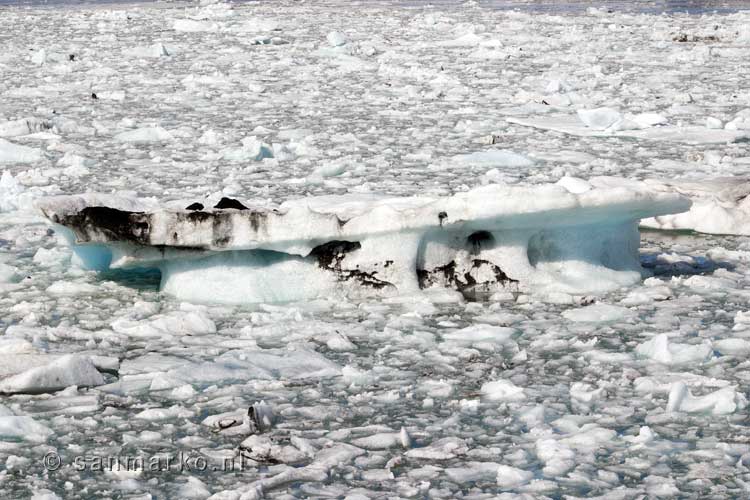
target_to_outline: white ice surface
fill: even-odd
[[[0,498],[126,497],[131,498],[382,498],[744,498],[748,495],[747,346],[750,341],[750,246],[746,234],[743,186],[750,173],[747,139],[750,103],[745,75],[750,74],[750,14],[721,12],[742,2],[724,2],[688,16],[697,2],[621,3],[615,8],[545,2],[498,10],[491,2],[422,3],[407,6],[378,2],[242,2],[227,4],[207,0],[194,4],[7,5],[0,8],[0,129],[6,142],[30,150],[0,168],[0,346],[5,367],[31,353],[87,356],[102,370],[107,385],[36,394],[3,395],[0,405]],[[642,231],[634,255],[653,277],[642,281],[640,272],[606,293],[499,291],[475,301],[443,286],[358,300],[330,294],[296,303],[198,307],[159,292],[159,274],[114,269],[100,273],[84,272],[59,231],[52,233],[30,202],[49,196],[99,192],[96,203],[126,210],[181,209],[198,200],[211,207],[224,195],[267,209],[315,201],[316,209],[349,217],[405,201],[402,210],[489,184],[554,185],[575,194],[599,190],[602,175],[648,182],[648,189],[691,197],[694,209],[673,226],[713,233]],[[207,458],[207,471],[76,471],[74,456],[175,456],[179,453]],[[240,472],[221,471],[224,459],[239,461],[239,445],[249,437],[248,408],[261,400],[274,408],[274,424],[258,438],[259,450],[281,450],[282,463],[250,463]],[[610,132],[590,130],[578,120],[577,110],[614,108],[624,120]],[[525,400],[495,402],[483,396],[482,385],[502,380],[522,389]],[[575,135],[509,123],[507,116],[553,126],[560,115],[576,121]],[[160,126],[172,140],[120,142],[117,135]],[[227,413],[239,417],[240,424],[222,430],[201,422]],[[40,460],[51,450],[61,454],[63,466],[46,472]],[[347,43],[332,47],[327,35],[340,32]],[[500,150],[532,160],[522,166]],[[391,252],[404,236],[382,243]]]

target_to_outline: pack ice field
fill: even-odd
[[[493,9],[483,4],[277,2],[24,7],[0,6],[0,496],[4,498],[252,499],[259,498],[740,498],[750,494],[750,427],[747,405],[750,340],[750,80],[750,12],[658,13],[592,8],[564,12]]]

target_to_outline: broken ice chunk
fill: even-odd
[[[618,111],[611,108],[603,107],[602,108],[590,109],[591,110],[581,109],[577,111],[578,116],[583,123],[588,127],[597,130],[603,130],[607,129],[623,118],[621,114]]]
[[[52,360],[52,361],[44,365],[34,367],[0,380],[0,393],[7,394],[28,393],[32,394],[57,391],[70,386],[91,387],[104,384],[104,379],[89,357],[77,355],[66,355]]]
[[[725,387],[703,396],[694,396],[684,382],[680,381],[674,383],[670,390],[666,411],[669,413],[677,412],[696,413],[706,413],[716,415],[722,415],[734,413],[735,411],[744,409],[747,405],[747,401],[744,395],[736,390],[734,387]]]

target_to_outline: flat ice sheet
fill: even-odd
[[[537,117],[507,117],[506,119],[509,123],[567,134],[585,137],[619,137],[657,141],[679,142],[692,145],[729,143],[747,139],[749,135],[747,131],[735,130],[714,129],[698,126],[687,126],[683,127],[669,126],[658,126],[637,130],[624,130],[612,132],[592,129],[584,125],[577,115],[545,115]]]

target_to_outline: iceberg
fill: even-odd
[[[643,226],[666,230],[693,230],[700,233],[717,234],[750,235],[750,178],[742,176],[694,180],[681,179],[660,181],[663,185],[663,189],[668,189],[691,199],[693,204],[690,210],[684,213],[653,217],[642,221]]]
[[[642,278],[639,254],[639,219],[687,211],[691,201],[673,192],[650,189],[645,183],[607,178],[593,178],[590,190],[570,192],[564,185],[513,186],[489,185],[446,197],[396,197],[355,194],[303,198],[272,206],[247,206],[235,199],[223,198],[211,208],[207,202],[156,204],[152,201],[93,194],[51,197],[38,201],[39,208],[72,245],[76,262],[86,269],[153,268],[161,270],[161,289],[183,300],[198,302],[249,303],[293,301],[340,294],[352,297],[410,293],[432,287],[448,287],[472,297],[499,292],[525,292],[536,289],[569,293],[598,293],[634,283]]]

